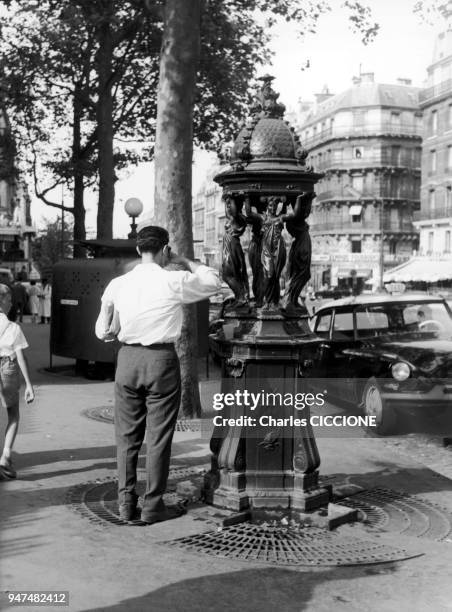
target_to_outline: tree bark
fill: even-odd
[[[155,207],[154,212],[157,222],[167,228],[176,250],[193,260],[192,204],[193,112],[196,83],[196,75],[200,52],[201,0],[165,0],[165,26],[162,44],[158,93],[155,156]],[[182,383],[181,413],[185,416],[199,416],[201,411],[198,382],[195,348],[197,344],[196,311],[194,306],[184,307],[184,322],[182,335],[177,347],[181,363]]]
[[[74,189],[73,194],[73,212],[74,220],[73,237],[75,242],[73,254],[75,258],[86,257],[85,248],[78,244],[76,241],[85,240],[86,236],[85,219],[84,196],[84,175],[82,165],[83,161],[81,153],[81,122],[83,110],[83,105],[81,99],[81,88],[79,84],[76,84],[73,101],[73,135],[72,154],[73,176]]]
[[[98,141],[99,145],[98,153],[99,183],[99,196],[97,218],[97,238],[112,238],[113,232],[113,214],[115,191],[114,183],[115,179],[113,149],[113,108],[112,83],[113,36],[109,22],[106,18],[98,28],[98,39],[99,47],[97,55],[98,87],[97,116]]]

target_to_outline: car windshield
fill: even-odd
[[[452,334],[452,319],[445,305],[439,302],[393,302],[379,305],[364,305],[356,309],[356,324],[358,337],[366,337],[390,333],[418,332],[428,334]]]

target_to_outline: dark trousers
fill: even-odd
[[[159,344],[151,348],[135,346],[124,346],[119,350],[115,382],[115,428],[117,448],[118,482],[118,496],[120,504],[129,501],[136,501],[137,497],[136,488],[138,455],[147,432],[146,481],[146,488],[144,496],[144,509],[151,511],[161,511],[164,507],[162,496],[165,491],[168,477],[172,442],[180,401],[180,368],[178,358],[173,345]]]

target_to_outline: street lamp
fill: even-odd
[[[143,211],[143,206],[142,202],[137,198],[133,197],[128,199],[125,203],[124,208],[125,212],[132,218],[131,227],[131,231],[128,235],[128,239],[135,239],[137,235],[136,229],[137,227],[135,220]]]

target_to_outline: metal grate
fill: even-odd
[[[373,529],[400,533],[408,536],[440,541],[445,539],[452,532],[452,513],[426,500],[383,488],[369,489],[347,498],[341,499],[339,503],[348,507],[360,510],[363,516],[363,522]]]
[[[102,406],[90,408],[83,410],[81,414],[91,419],[102,422],[113,424],[114,422],[114,408],[111,404],[106,406]],[[195,419],[191,420],[185,419],[179,419],[176,423],[175,431],[184,432],[196,432],[201,430],[201,419]]]
[[[336,566],[386,563],[419,556],[396,547],[352,537],[346,537],[315,527],[268,525],[246,523],[214,531],[188,536],[163,543],[191,552],[206,554],[224,558],[281,565]]]
[[[124,525],[129,524],[120,518],[117,501],[117,481],[109,478],[104,480],[80,484],[70,488],[67,493],[66,503],[83,516],[93,522],[99,524],[108,523],[118,525]],[[175,492],[176,482],[188,478],[194,479],[201,478],[206,465],[192,466],[176,467],[170,470],[168,488],[164,498],[165,504],[172,505],[180,502],[184,499]],[[144,491],[145,485],[144,480],[139,480],[137,487],[138,492]]]

